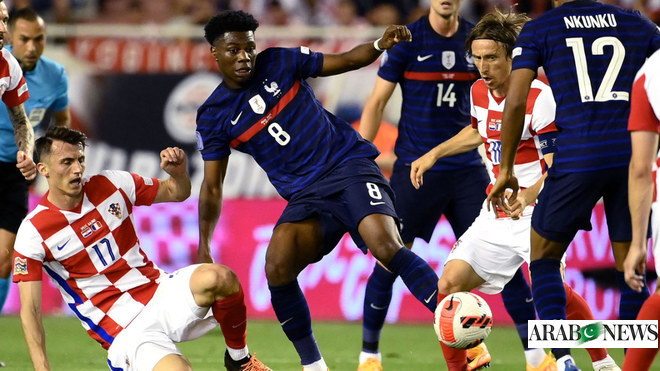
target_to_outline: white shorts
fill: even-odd
[[[195,339],[209,332],[218,325],[209,307],[200,307],[195,303],[189,284],[192,273],[200,265],[191,265],[162,277],[158,288],[153,297],[140,313],[114,340],[108,351],[108,362],[112,370],[138,371],[151,370],[163,358],[169,354],[182,354],[174,343]]]
[[[655,262],[655,269],[660,275],[660,210],[660,202],[657,201],[652,203],[651,210],[651,219],[652,233],[653,245],[652,250]]]
[[[493,212],[483,207],[480,214],[469,228],[457,241],[448,256],[447,261],[456,260],[462,260],[470,264],[477,274],[486,281],[476,289],[487,294],[495,294],[501,292],[504,287],[523,263],[530,261],[530,246],[531,212],[517,220],[509,218],[495,218]]]

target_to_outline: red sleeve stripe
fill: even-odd
[[[300,82],[296,80],[292,87],[266,115],[237,138],[230,142],[230,147],[235,148],[241,144],[246,142],[250,139],[270,123],[293,99],[299,90]]]

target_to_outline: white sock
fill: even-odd
[[[526,350],[525,351],[525,357],[528,364],[533,367],[537,367],[542,363],[546,356],[544,349],[540,348],[534,348]]]
[[[311,364],[307,365],[303,365],[303,371],[328,371],[328,367],[325,362],[323,358],[321,358],[321,359]]]
[[[609,354],[606,357],[598,361],[596,361],[592,363],[595,370],[598,367],[606,365],[612,365],[617,364]]]
[[[366,360],[370,358],[374,358],[381,362],[381,354],[380,352],[376,353],[372,353],[363,351],[362,350],[359,356],[359,364],[362,364],[366,362]]]
[[[232,360],[237,361],[241,360],[248,356],[249,354],[248,348],[247,345],[244,348],[240,349],[235,349],[228,347],[227,348],[229,354]]]
[[[565,363],[567,360],[571,360],[574,365],[575,363],[575,362],[571,355],[566,355],[558,359],[557,360],[557,370],[560,371],[565,371]]]

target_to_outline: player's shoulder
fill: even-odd
[[[56,61],[51,59],[50,58],[45,56],[41,56],[39,60],[38,65],[39,67],[43,68],[43,70],[49,73],[53,73],[60,74],[65,72],[65,69],[63,65]]]
[[[478,94],[482,94],[488,91],[484,80],[480,78],[472,84],[471,89],[471,91],[473,95]]]
[[[639,79],[643,75],[648,76],[650,75],[655,77],[660,76],[660,50],[657,50],[648,58],[639,70],[636,75],[635,80]]]

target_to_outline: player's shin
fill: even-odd
[[[434,314],[437,303],[437,286],[438,278],[434,270],[422,259],[409,249],[401,247],[391,260],[388,269],[397,275],[400,276],[412,294],[425,306]]]

